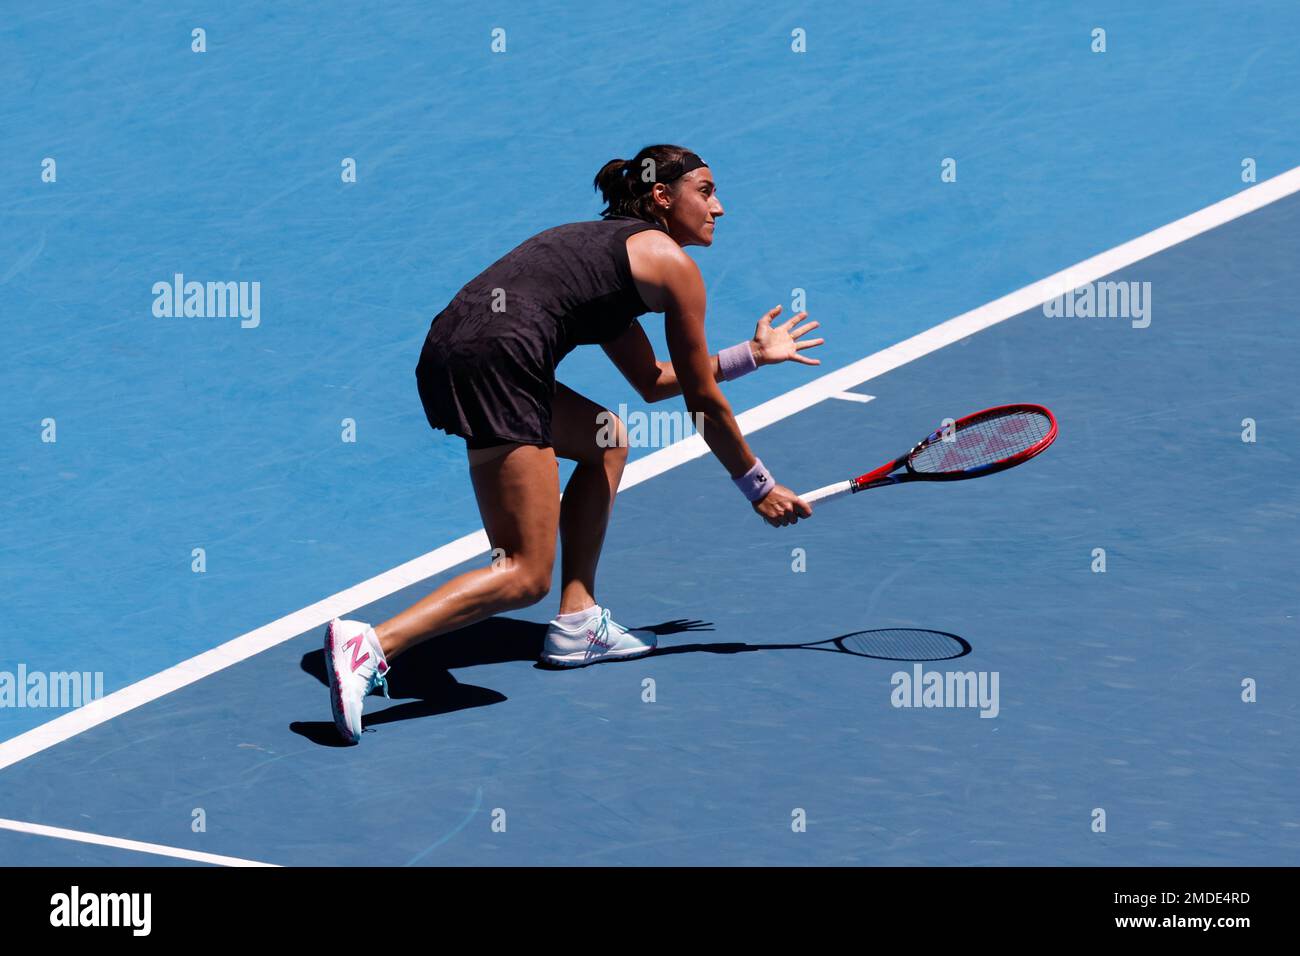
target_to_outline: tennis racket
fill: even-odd
[[[1050,446],[1057,436],[1057,423],[1051,411],[1043,406],[1028,404],[1014,404],[993,407],[962,418],[934,432],[901,457],[859,477],[818,488],[799,497],[809,504],[830,500],[869,489],[912,481],[954,481],[983,476],[1010,468],[1029,460]]]

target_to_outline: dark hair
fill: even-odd
[[[683,147],[669,144],[645,146],[631,160],[615,159],[606,163],[594,178],[594,187],[600,191],[606,204],[601,216],[628,216],[663,224],[653,200],[652,189],[655,182],[671,183],[681,177],[689,161],[699,164],[699,156]]]

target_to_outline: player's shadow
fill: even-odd
[[[533,662],[538,668],[553,669],[538,662],[548,625],[498,616],[432,639],[404,653],[388,678],[390,697],[402,701],[382,708],[383,697],[369,697],[363,723],[366,727],[432,716],[505,702],[506,696],[493,689],[458,682],[450,671],[481,665],[514,662]],[[690,653],[730,654],[809,648],[809,644],[753,644],[730,642],[659,645],[653,657]],[[649,631],[660,637],[715,629],[711,622],[688,619],[676,619],[653,625],[641,625],[633,630]],[[338,734],[331,721],[291,723],[292,731],[323,745],[339,745]],[[323,649],[303,654],[300,668],[328,688]],[[952,656],[964,656],[971,648],[963,639],[955,638],[964,648]],[[839,638],[815,643],[832,644]],[[913,658],[887,657],[883,659],[905,660]]]
[[[482,665],[512,662],[539,662],[548,625],[498,616],[429,640],[404,653],[388,677],[389,693],[394,698],[412,698],[434,702],[441,706],[451,687],[480,690],[480,695],[467,697],[464,706],[480,706],[485,703],[496,703],[506,699],[497,692],[458,683],[449,671]],[[300,669],[316,678],[323,686],[328,686],[323,649],[303,654]],[[640,628],[662,636],[689,630],[714,629],[703,622],[678,620]],[[464,708],[448,707],[443,712]]]
[[[369,696],[362,724],[366,728],[407,720],[428,717],[504,702],[508,697],[495,690],[457,681],[450,671],[479,665],[517,661],[535,661],[540,653],[548,625],[502,617],[493,617],[418,645],[401,656],[400,665],[393,667],[388,678],[389,695],[396,703],[386,706],[382,696]],[[294,732],[323,745],[339,745],[338,733],[331,721],[294,722],[290,727]],[[328,688],[324,651],[317,649],[302,655],[300,668]]]
[[[451,671],[480,665],[513,662],[539,662],[548,624],[497,616],[422,643],[401,656],[400,665],[393,667],[388,678],[389,695],[398,702],[385,707],[383,697],[369,696],[362,726],[368,728],[399,721],[422,718],[505,702],[506,696],[495,690],[457,681]],[[301,721],[290,724],[290,730],[321,745],[342,746],[332,721]],[[302,655],[300,668],[328,688],[323,650],[317,649]],[[661,635],[696,629],[692,622],[672,621],[645,628]]]

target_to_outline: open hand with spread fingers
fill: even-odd
[[[807,317],[807,312],[800,312],[782,324],[773,326],[772,322],[782,312],[783,306],[777,305],[759,319],[752,345],[758,366],[775,364],[785,361],[794,361],[807,365],[820,365],[820,360],[807,357],[799,354],[804,350],[823,344],[825,339],[820,338],[799,342],[800,338],[819,327],[819,322],[814,320],[795,328],[795,325]]]

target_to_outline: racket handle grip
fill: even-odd
[[[846,480],[822,487],[799,496],[803,500],[810,504],[832,500],[852,493],[852,482]]]

